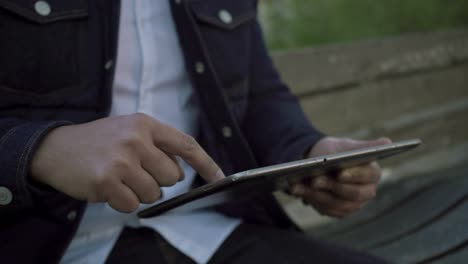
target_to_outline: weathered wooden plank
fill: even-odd
[[[401,115],[396,118],[389,120],[384,120],[381,124],[377,124],[373,127],[369,127],[358,130],[348,134],[350,137],[368,137],[373,134],[376,135],[380,133],[396,133],[407,130],[409,128],[426,124],[436,119],[451,117],[459,113],[465,114],[468,113],[468,96],[444,104],[440,104],[424,109],[418,109],[417,111]]]
[[[383,166],[392,166],[397,164],[406,162],[411,159],[429,153],[455,147],[460,144],[468,142],[468,108],[453,112],[451,112],[428,119],[424,119],[419,122],[416,120],[412,123],[394,130],[383,130],[374,134],[385,134],[390,136],[395,139],[400,139],[416,137],[421,138],[425,143],[421,146],[413,151],[389,159],[382,162]],[[466,160],[468,160],[468,151],[463,154]],[[447,163],[450,157],[445,157]]]
[[[371,250],[371,253],[398,263],[417,263],[431,258],[458,246],[468,240],[468,230],[465,225],[468,221],[468,199],[461,205],[455,208],[448,214],[442,217],[437,221],[425,228],[409,236],[403,238],[385,246]]]
[[[357,85],[368,81],[406,74],[451,66],[468,60],[468,29],[461,29],[447,32],[419,34],[412,34],[384,39],[364,41],[317,48],[312,48],[276,53],[273,58],[285,81],[290,84],[293,91],[300,96],[305,95],[331,91]]]
[[[405,77],[382,81],[369,82],[354,89],[301,99],[301,104],[309,119],[319,128],[332,134],[345,135],[359,130],[377,128],[386,128],[385,123],[394,122],[404,115],[431,109],[431,108],[457,101],[463,98],[468,98],[468,64],[433,72],[427,72]]]
[[[420,193],[393,210],[366,224],[358,227],[348,232],[339,234],[331,239],[331,241],[359,249],[367,249],[392,242],[431,222],[454,204],[468,196],[468,178],[460,177],[459,179],[434,185],[430,189]]]
[[[437,258],[433,261],[428,262],[428,264],[459,264],[466,263],[468,259],[468,241],[466,241],[464,246],[461,247],[455,251],[440,258]]]

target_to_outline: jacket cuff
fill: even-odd
[[[42,140],[51,130],[60,126],[72,124],[67,121],[56,121],[52,122],[30,122],[19,125],[12,128],[0,138],[0,157],[2,173],[0,180],[0,211],[16,211],[33,206],[33,196],[44,192],[48,192],[48,188],[41,188],[40,185],[32,184],[31,180],[29,176],[31,162],[34,154]]]

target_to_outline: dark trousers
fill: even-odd
[[[341,264],[348,263],[352,264],[383,263],[387,262],[368,255],[321,242],[313,239],[302,233],[248,224],[242,224],[228,237],[209,262],[213,264],[222,263],[266,263],[270,264],[283,263],[320,263]],[[168,244],[160,235],[148,228],[126,228],[122,233],[106,263],[110,264],[117,263],[129,263],[134,264],[145,263],[179,263],[183,264],[194,263],[193,261]]]

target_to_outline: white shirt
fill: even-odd
[[[111,115],[121,115],[139,112],[147,114],[185,133],[195,136],[198,129],[198,108],[184,64],[169,5],[168,0],[123,0],[121,9],[119,45],[113,93],[113,102]],[[120,233],[125,226],[144,226],[152,228],[158,232],[175,247],[198,263],[206,263],[232,231],[241,223],[240,219],[230,218],[211,210],[180,214],[168,214],[148,219],[140,219],[134,214],[123,214],[115,211],[106,204],[88,204],[77,233],[62,259],[62,263],[103,263],[111,251]],[[174,186],[162,189],[162,201],[189,190],[195,175],[193,169],[184,162],[179,160],[186,178]],[[149,206],[141,205],[139,210]]]

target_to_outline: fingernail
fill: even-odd
[[[327,185],[327,183],[325,179],[321,178],[317,179],[314,183],[314,187],[317,188],[322,189],[320,188],[325,188]]]
[[[219,169],[216,174],[215,177],[215,179],[222,179],[226,177],[222,170],[220,169]]]
[[[296,196],[302,196],[305,192],[305,188],[301,185],[297,184],[292,187],[291,194],[295,195]]]
[[[351,173],[347,172],[343,172],[340,177],[341,180],[347,181],[351,180],[353,176],[352,175]]]
[[[380,142],[382,142],[382,144],[391,144],[392,142],[392,140],[390,138],[386,137],[381,137],[377,140]]]

